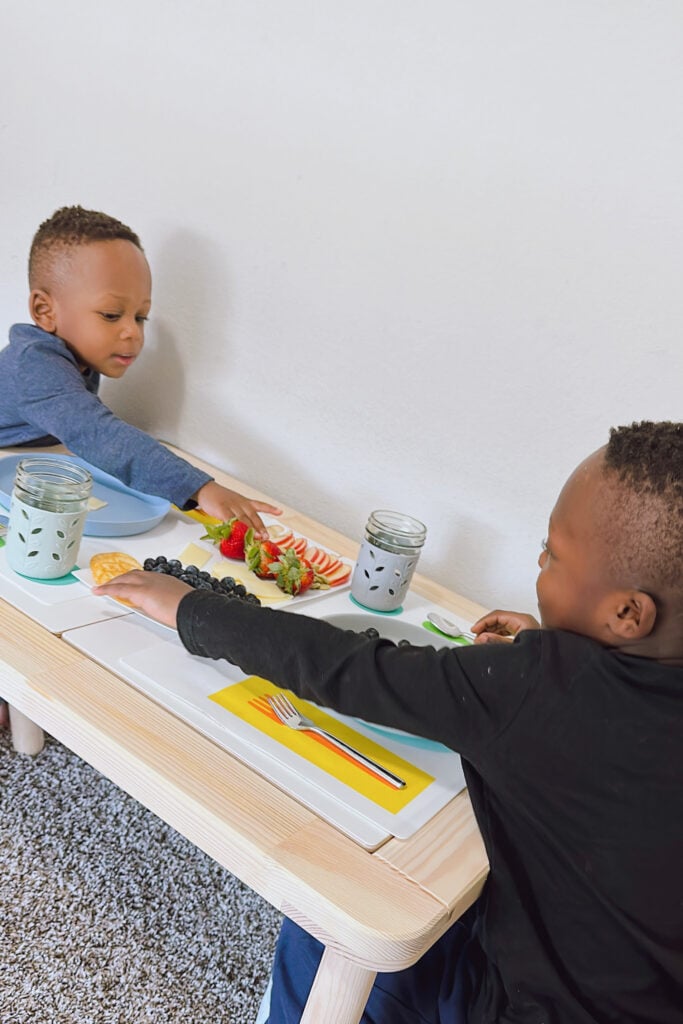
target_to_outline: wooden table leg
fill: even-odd
[[[301,1024],[320,1024],[324,1021],[328,1024],[359,1024],[371,989],[377,973],[360,966],[337,954],[329,948],[325,948],[308,1000],[301,1019]]]
[[[34,755],[40,752],[44,745],[44,731],[14,707],[10,704],[9,709],[10,726],[13,746],[18,753]]]

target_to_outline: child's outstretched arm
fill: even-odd
[[[197,492],[193,495],[193,499],[205,513],[224,522],[236,517],[254,529],[257,534],[267,536],[266,529],[258,513],[267,512],[276,515],[281,514],[281,509],[268,503],[248,498],[211,480],[201,486]]]
[[[512,639],[520,632],[527,629],[541,629],[540,623],[531,615],[512,611],[494,610],[483,616],[472,625],[472,630],[476,635],[475,643],[487,643],[506,642]]]

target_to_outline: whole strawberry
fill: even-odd
[[[249,529],[247,524],[235,517],[226,522],[207,526],[207,533],[200,539],[210,539],[214,544],[218,544],[223,557],[244,560],[245,554],[245,536]]]
[[[306,559],[299,557],[293,549],[286,549],[280,555],[274,566],[275,579],[278,587],[288,594],[295,596],[304,592],[310,588],[321,589],[329,587],[326,580]]]
[[[265,579],[275,578],[274,565],[281,554],[281,548],[271,540],[256,540],[253,529],[249,529],[245,535],[244,546],[244,555],[248,568],[260,578]]]

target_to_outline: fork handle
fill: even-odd
[[[347,744],[342,740],[322,729],[317,727],[309,727],[309,731],[314,732],[323,737],[340,749],[347,753],[357,761],[367,767],[397,789],[405,788],[406,781],[393,773],[388,769],[380,765],[356,749]]]

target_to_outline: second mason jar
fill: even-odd
[[[11,498],[6,546],[7,563],[16,573],[40,580],[56,579],[69,573],[76,563],[92,488],[92,475],[78,464],[62,459],[35,456],[22,459],[18,464]]]
[[[370,513],[352,578],[351,595],[360,604],[375,611],[390,612],[400,608],[411,581],[427,532],[425,525],[411,516],[388,510],[377,510]]]

